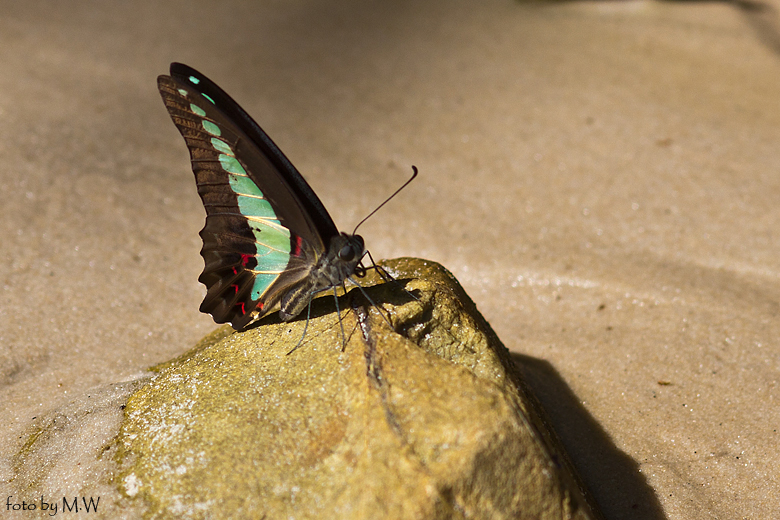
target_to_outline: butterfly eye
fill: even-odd
[[[348,262],[354,260],[355,256],[355,252],[351,245],[346,245],[339,251],[338,255],[340,260]]]

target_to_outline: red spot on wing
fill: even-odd
[[[299,257],[302,250],[302,239],[301,237],[296,235],[294,238],[292,255],[298,257]]]
[[[235,305],[240,308],[240,311],[242,315],[246,314],[245,303],[243,302],[239,302]]]
[[[241,265],[244,267],[246,267],[249,261],[252,257],[251,255],[247,254],[241,254]]]

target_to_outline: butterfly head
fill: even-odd
[[[342,232],[340,235],[332,238],[330,246],[330,250],[335,263],[341,266],[342,272],[347,273],[347,276],[353,273],[356,267],[365,254],[364,241],[360,235],[349,235]]]
[[[364,255],[364,242],[362,237],[358,235],[349,235],[345,233],[341,233],[332,237],[328,249],[327,255],[320,260],[318,268],[314,268],[316,273],[318,271],[322,274],[315,274],[315,278],[319,279],[318,285],[331,287],[341,285],[345,279],[355,273],[357,267]]]
[[[356,264],[365,255],[364,240],[360,235],[347,235],[346,233],[342,233],[335,242],[338,242],[337,246],[340,246],[337,253],[338,259],[346,264]]]

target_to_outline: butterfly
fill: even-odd
[[[239,331],[271,311],[278,303],[281,320],[290,321],[301,313],[317,293],[344,286],[345,280],[354,281],[353,275],[362,276],[366,270],[361,261],[367,253],[362,236],[339,232],[332,219],[308,183],[257,123],[223,90],[201,73],[181,63],[171,63],[170,74],[158,76],[158,88],[170,116],[187,144],[198,190],[207,214],[205,226],[200,232],[203,243],[201,254],[206,265],[198,280],[208,288],[200,310],[211,315],[217,323],[229,323]]]

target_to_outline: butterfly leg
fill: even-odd
[[[362,262],[360,264],[362,268],[364,277],[366,269],[374,269],[385,282],[392,282],[398,285],[409,296],[416,301],[421,301],[417,297],[400,284],[400,282],[396,279],[385,269],[381,266],[377,265],[372,256],[370,251],[366,250],[365,254],[368,256],[372,264],[371,267],[366,268],[362,266]]]
[[[309,299],[307,307],[307,316],[303,332],[299,341],[294,348],[287,353],[287,356],[291,354],[300,347],[305,337],[310,319],[311,307],[314,293],[309,294]]]
[[[371,305],[379,311],[383,319],[388,325],[393,330],[393,326],[388,317],[383,312],[384,309],[376,304],[370,297],[363,286],[353,278],[349,277],[349,281],[358,287],[358,288]]]
[[[342,351],[346,350],[346,338],[344,330],[343,323],[340,313],[337,291],[337,286],[333,286],[333,293],[334,297],[335,305],[339,319],[339,324],[341,329],[342,343]],[[345,293],[346,295],[346,288],[342,282],[341,286],[343,287]]]
[[[287,353],[287,356],[291,354],[301,346],[305,337],[309,325],[312,302],[315,295],[331,288],[332,287],[325,287],[327,288],[317,290],[310,293],[308,297],[307,312],[307,316],[303,332],[299,341],[294,348]],[[340,313],[337,291],[338,286],[332,286],[334,299],[340,326],[343,345],[344,350],[346,346],[346,337]],[[346,288],[342,282],[342,286],[346,292]]]

